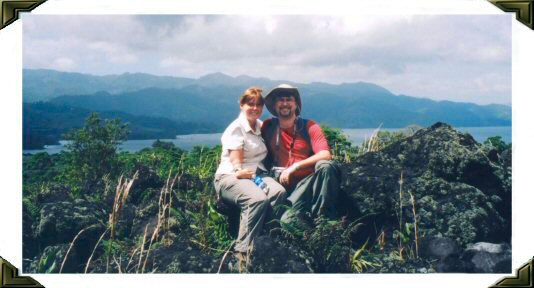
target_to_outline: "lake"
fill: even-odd
[[[162,141],[172,142],[178,147],[188,150],[197,145],[206,145],[212,147],[220,143],[220,138],[223,133],[213,133],[211,134],[201,134],[179,135],[174,139],[159,139]],[[512,129],[509,125],[502,127],[457,127],[456,129],[462,132],[470,133],[478,142],[482,142],[492,136],[501,136],[506,143],[510,143],[512,139],[511,133]],[[376,128],[365,128],[361,129],[341,129],[355,145],[359,145],[373,134]],[[134,152],[138,151],[144,148],[150,147],[156,139],[148,140],[128,140],[121,144],[119,148],[123,151]],[[60,145],[47,145],[45,149],[27,150],[23,150],[24,153],[34,154],[40,152],[46,152],[50,154],[60,153],[67,141],[60,141]],[[381,131],[397,131],[403,128],[382,128]]]

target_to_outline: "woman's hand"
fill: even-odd
[[[236,178],[241,179],[251,179],[253,177],[254,173],[255,172],[249,169],[242,169],[235,172]]]

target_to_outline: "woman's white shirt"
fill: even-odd
[[[243,169],[249,169],[254,172],[258,167],[263,170],[266,170],[262,162],[267,154],[267,148],[261,135],[261,129],[262,121],[256,119],[256,129],[252,129],[244,113],[240,113],[239,117],[228,126],[221,137],[222,147],[222,151],[221,162],[215,174],[234,174],[234,168],[230,160],[229,154],[230,150],[244,150],[244,160],[242,166]]]

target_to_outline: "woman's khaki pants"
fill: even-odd
[[[232,205],[236,205],[241,208],[239,231],[237,240],[234,249],[239,252],[248,252],[255,237],[259,235],[262,230],[267,211],[272,207],[282,204],[286,201],[286,192],[284,187],[270,177],[263,177],[264,182],[268,185],[268,194],[261,190],[251,179],[238,179],[232,174],[226,175],[216,175],[214,182],[215,189],[225,203]]]

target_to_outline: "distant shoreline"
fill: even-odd
[[[124,142],[120,147],[122,151],[135,152],[145,148],[151,147],[152,143],[157,140],[171,142],[179,148],[188,150],[195,146],[201,145],[214,146],[220,144],[220,138],[222,132],[217,133],[207,133],[185,134],[178,135],[174,138],[134,139],[130,139]],[[475,127],[453,127],[461,132],[471,134],[477,141],[481,143],[489,137],[496,136],[501,136],[504,142],[511,143],[512,137],[511,132],[513,126],[479,126]],[[353,144],[360,145],[366,138],[367,140],[378,127],[373,128],[340,128]],[[35,154],[41,152],[46,152],[50,154],[58,153],[64,149],[63,145],[67,142],[61,139],[59,145],[47,145],[46,148],[38,149],[23,149],[23,154]],[[380,128],[381,131],[398,131],[407,127],[401,128]]]

